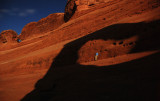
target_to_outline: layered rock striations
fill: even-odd
[[[0,77],[3,79],[0,79],[0,97],[1,101],[25,101],[45,99],[50,100],[68,101],[73,99],[79,99],[79,101],[87,100],[90,101],[92,97],[94,101],[107,100],[114,100],[116,93],[119,98],[115,99],[128,100],[139,99],[140,94],[142,100],[151,101],[156,98],[153,88],[159,88],[155,86],[153,81],[157,80],[157,70],[160,66],[159,61],[159,53],[160,47],[159,43],[160,37],[159,31],[160,27],[160,0],[114,0],[98,1],[87,2],[84,0],[69,0],[66,6],[65,17],[69,21],[65,23],[63,22],[63,14],[58,16],[55,14],[50,15],[51,18],[45,18],[37,22],[33,22],[26,25],[19,37],[25,40],[20,43],[15,45],[5,44],[15,42],[17,36],[13,37],[14,34],[8,35],[7,32],[0,34],[0,42],[5,45],[0,45]],[[98,53],[98,61],[94,61],[96,53]],[[128,81],[128,85],[123,92],[121,92],[125,85]],[[109,97],[104,95],[112,93]],[[79,96],[73,96],[76,95],[82,95],[81,100]],[[136,91],[141,91],[138,95]],[[158,52],[157,54],[151,55],[151,54]],[[89,93],[91,95],[86,99]],[[145,84],[149,84],[143,88]],[[83,92],[87,90],[87,94]],[[149,98],[145,98],[147,94]],[[135,84],[131,81],[136,81]],[[96,88],[93,93],[93,88]],[[158,92],[156,97],[159,97]],[[107,87],[111,88],[109,91]],[[122,80],[118,79],[122,77]],[[93,95],[97,95],[94,98]],[[129,94],[129,96],[125,94]],[[74,81],[76,82],[69,82]]]
[[[110,1],[114,1],[112,0],[68,0],[67,4],[65,8],[65,14],[64,18],[65,16],[65,21],[67,21],[72,17],[75,12],[86,10],[93,6],[94,5],[101,3],[104,3]]]

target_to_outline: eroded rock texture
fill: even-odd
[[[45,18],[42,19],[37,22],[32,22],[28,24],[23,28],[19,38],[23,40],[30,37],[37,35],[41,35],[48,32],[53,30],[57,28],[62,24],[64,23],[64,13],[53,13],[55,14],[51,14]]]
[[[0,34],[0,44],[13,43],[17,43],[17,39],[18,39],[17,37],[17,33],[15,31],[11,30],[4,30],[6,31],[2,31]]]
[[[65,21],[68,21],[76,11],[80,11],[85,10],[91,8],[89,7],[100,3],[104,3],[112,0],[68,0],[67,4],[65,8]]]

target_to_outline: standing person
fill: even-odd
[[[98,57],[98,51],[95,56],[95,61],[97,61]]]
[[[20,39],[17,40],[19,44],[21,41]]]

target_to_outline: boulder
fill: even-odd
[[[6,44],[11,43],[9,44],[16,43],[17,43],[18,36],[16,32],[12,30],[5,30],[1,32],[0,35],[0,44]]]

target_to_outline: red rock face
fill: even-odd
[[[91,6],[101,3],[104,3],[110,1],[114,1],[112,0],[68,0],[67,4],[65,8],[65,14],[64,18],[65,16],[65,21],[67,21],[72,17],[75,12],[89,9]]]
[[[37,22],[33,22],[25,26],[22,35],[19,37],[26,39],[31,37],[33,39],[26,40],[14,46],[10,45],[0,45],[0,78],[0,97],[1,101],[27,101],[31,99],[41,99],[41,94],[43,98],[54,100],[59,99],[62,101],[73,99],[73,96],[67,97],[62,95],[75,95],[70,90],[68,94],[68,89],[72,89],[78,87],[76,91],[81,91],[83,92],[78,94],[83,95],[87,85],[89,87],[92,82],[86,83],[87,80],[94,78],[95,83],[92,87],[104,85],[105,86],[94,91],[99,91],[106,87],[110,87],[111,89],[107,88],[104,92],[108,91],[106,94],[113,90],[113,96],[108,98],[112,100],[116,93],[120,99],[132,98],[138,99],[142,93],[141,99],[146,101],[151,101],[156,98],[153,87],[159,91],[160,91],[160,87],[149,85],[153,83],[151,79],[157,80],[157,76],[151,74],[160,74],[157,71],[160,66],[159,61],[159,54],[150,55],[156,52],[154,51],[159,51],[160,47],[159,43],[160,37],[159,31],[160,27],[160,4],[159,0],[109,0],[105,3],[101,3],[101,2],[93,4],[78,6],[82,4],[74,1],[77,0],[69,0],[67,5],[71,5],[66,8],[67,15],[72,18],[54,31],[48,32],[49,30],[53,30],[53,27],[56,22],[52,21],[53,17],[49,18],[45,18]],[[123,85],[119,87],[117,85],[127,83],[127,81],[130,89],[126,92],[122,92],[122,96],[118,94],[124,87]],[[73,82],[72,84],[76,84],[75,86],[69,85],[69,82],[74,80],[75,82],[80,80],[79,85]],[[99,52],[98,61],[94,61],[96,52]],[[137,80],[139,77],[138,81],[143,81],[138,84],[136,83],[131,85],[132,81]],[[102,69],[102,74],[97,72],[96,69]],[[116,88],[121,88],[119,89],[112,89],[112,85],[116,85]],[[132,85],[138,87],[133,92]],[[99,96],[96,101],[100,101],[103,99],[98,99],[105,96]],[[120,82],[119,77],[121,75],[124,81]],[[86,100],[86,96],[91,93],[87,92],[83,99]],[[91,77],[83,80],[86,81],[80,81],[87,76]],[[142,82],[149,77],[149,81]],[[81,90],[81,85],[84,85],[84,89]],[[141,87],[147,83],[149,86]],[[156,94],[159,99],[160,92]],[[159,86],[160,81],[155,81],[159,84],[155,84]],[[103,85],[103,79],[107,83]],[[137,90],[141,90],[139,94],[137,94]],[[104,94],[98,92],[93,94]],[[125,96],[128,92],[130,96]],[[92,94],[88,101],[92,99]],[[56,89],[57,94],[53,93]],[[95,77],[100,77],[97,79],[95,81]],[[96,86],[98,81],[100,85]],[[65,92],[60,93],[63,89]],[[106,76],[108,78],[101,79]],[[87,88],[92,92],[91,88]],[[150,96],[149,100],[146,96]],[[78,97],[74,99],[79,99],[79,95]],[[46,80],[41,79],[44,77]],[[38,36],[42,34],[42,37]],[[87,70],[91,69],[91,72]],[[126,75],[128,79],[123,75]],[[129,77],[127,76],[131,73]],[[89,74],[93,73],[93,75]],[[60,88],[60,90],[56,88]],[[84,9],[77,9],[80,8]]]
[[[21,33],[19,37],[21,40],[25,40],[27,38],[34,37],[32,36],[39,35],[43,35],[41,34],[46,33],[53,30],[57,28],[62,24],[64,23],[64,14],[62,13],[53,13],[55,14],[51,14],[45,18],[42,19],[37,22],[32,22],[28,24],[23,28]]]
[[[13,43],[17,43],[17,39],[18,39],[17,37],[17,33],[15,31],[11,30],[4,30],[6,31],[2,31],[0,34],[0,44]]]
[[[66,5],[65,10],[64,20],[67,22],[72,16],[75,12],[77,8],[76,3],[75,5],[75,1],[78,1],[76,0],[68,0]]]

